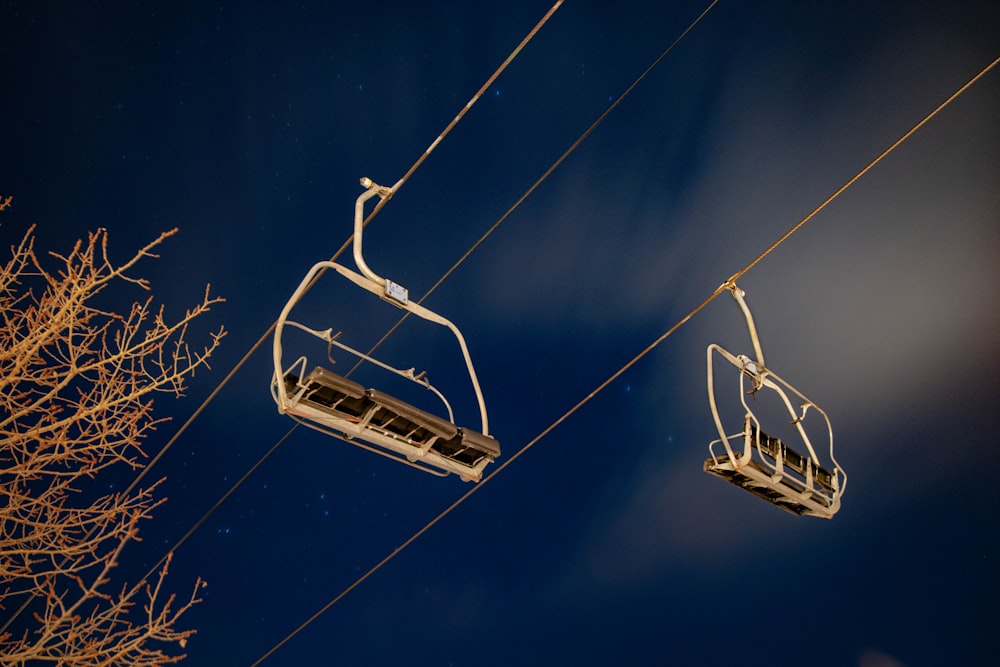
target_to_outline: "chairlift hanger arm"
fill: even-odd
[[[730,291],[744,315],[756,357],[755,361],[760,367],[759,371],[764,371],[766,366],[762,349],[753,317],[745,300],[745,292],[733,282],[728,282],[723,286]]]
[[[364,210],[366,202],[376,196],[384,200],[392,196],[394,189],[381,186],[366,177],[360,178],[360,183],[366,190],[357,198],[355,206],[354,232],[353,237],[353,254],[356,265],[363,275],[369,279],[388,289],[389,280],[380,276],[369,268],[363,257],[362,246],[362,240],[364,225]]]

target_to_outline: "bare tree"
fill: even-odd
[[[221,301],[206,290],[201,302],[172,323],[150,298],[133,303],[125,315],[99,306],[111,295],[98,296],[113,284],[130,283],[149,291],[148,282],[129,275],[137,263],[177,230],[164,233],[123,263],[112,263],[107,252],[107,231],[100,229],[77,243],[67,255],[35,256],[33,227],[11,251],[11,259],[0,268],[0,611],[7,622],[0,631],[0,665],[41,664],[150,666],[178,662],[192,630],[176,629],[178,618],[198,602],[199,579],[190,595],[178,599],[162,590],[168,565],[153,576],[111,588],[112,573],[124,548],[138,537],[138,527],[164,500],[155,495],[159,483],[111,494],[93,478],[115,466],[143,470],[148,460],[141,446],[144,439],[161,421],[152,416],[152,397],[157,393],[181,394],[186,378],[207,362],[225,332],[220,328],[202,349],[190,349],[185,338],[192,321]],[[0,210],[10,204],[0,196]]]

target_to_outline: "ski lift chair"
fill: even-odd
[[[709,444],[710,457],[704,461],[704,471],[732,483],[794,514],[830,518],[839,510],[842,495],[846,486],[846,474],[834,458],[832,426],[825,412],[786,382],[766,368],[754,321],[744,298],[745,293],[732,282],[728,287],[745,316],[756,358],[732,354],[717,344],[710,344],[707,349],[708,396],[719,438]],[[715,394],[713,360],[716,353],[738,370],[740,401],[745,413],[742,428],[728,436],[719,412]],[[795,446],[765,432],[746,398],[764,390],[775,392],[788,414],[796,436]],[[807,415],[810,411],[820,416],[821,420],[810,420],[824,425],[829,444],[828,464],[822,464],[804,426]]]
[[[362,234],[365,202],[376,196],[387,200],[394,192],[365,178],[360,181],[365,190],[356,201],[353,246],[355,262],[361,274],[334,262],[319,262],[310,269],[281,312],[275,327],[273,346],[274,372],[270,390],[280,413],[288,415],[302,424],[342,440],[439,476],[455,473],[464,481],[480,481],[484,468],[500,455],[499,443],[489,435],[485,402],[464,337],[452,322],[410,300],[406,288],[374,273],[362,258]],[[458,340],[479,406],[481,422],[480,431],[456,425],[452,408],[441,392],[431,385],[426,374],[392,367],[339,341],[340,334],[331,329],[317,330],[288,319],[292,309],[319,275],[330,268],[365,290],[416,316],[448,328]],[[325,341],[330,348],[337,347],[379,367],[416,383],[433,392],[444,404],[448,418],[428,412],[376,389],[369,388],[321,366],[310,367],[304,355],[285,368],[282,363],[282,337],[286,324]]]

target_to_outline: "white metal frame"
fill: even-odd
[[[415,374],[414,368],[405,370],[392,367],[339,341],[332,328],[318,330],[288,319],[292,310],[322,270],[331,269],[363,289],[416,316],[449,329],[458,341],[479,407],[482,435],[489,437],[488,417],[484,398],[466,341],[457,326],[449,320],[410,300],[406,288],[377,274],[369,268],[362,255],[362,238],[365,203],[374,197],[390,198],[394,190],[377,185],[365,177],[360,183],[366,190],[356,199],[353,244],[354,260],[361,274],[335,262],[321,261],[312,266],[284,306],[276,322],[273,343],[273,358],[274,370],[271,386],[271,392],[280,413],[289,415],[306,425],[351,443],[438,475],[455,472],[468,479],[469,470],[426,448],[416,451],[391,438],[366,430],[363,426],[316,410],[299,402],[306,389],[301,383],[308,369],[306,356],[300,357],[286,368],[282,365],[282,336],[286,325],[297,328],[379,367],[419,384],[435,393],[445,405],[450,423],[455,423],[452,408],[441,392],[431,385],[424,373]],[[300,388],[290,396],[284,380],[287,375],[299,368]],[[389,450],[392,454],[366,445],[358,440],[366,440]],[[414,455],[424,458],[431,467],[413,459]],[[320,424],[307,423],[304,418]]]
[[[719,438],[709,444],[710,459],[705,462],[706,471],[729,480],[793,513],[830,518],[839,510],[841,497],[846,487],[846,475],[834,456],[832,427],[828,415],[813,402],[766,367],[754,320],[744,298],[744,292],[733,283],[728,287],[745,316],[756,360],[744,355],[734,355],[717,344],[710,344],[707,349],[707,384],[709,401]],[[774,391],[783,404],[807,453],[808,463],[803,470],[795,470],[788,466],[781,447],[775,456],[766,456],[767,443],[761,441],[765,438],[756,415],[747,402],[746,396],[764,389]],[[739,370],[740,399],[745,412],[743,427],[738,433],[727,435],[716,403],[713,360],[716,353]],[[828,455],[833,467],[829,469],[822,464],[803,424],[810,409],[821,416],[828,435]],[[717,454],[714,448],[721,443],[725,451]],[[829,474],[829,480],[816,478],[825,472]],[[793,398],[799,403],[798,410],[792,402]]]

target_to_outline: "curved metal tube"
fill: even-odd
[[[755,361],[762,368],[758,369],[763,372],[766,368],[765,361],[754,320],[748,306],[745,301],[745,292],[733,283],[729,283],[727,286],[741,309],[745,317],[754,351],[756,357]]]
[[[709,402],[713,418],[722,443],[730,460],[745,463],[751,453],[745,452],[737,457],[730,444],[730,437],[726,433],[720,417],[715,397],[713,359],[713,351],[717,352],[731,363],[738,366],[736,358],[718,344],[712,343],[707,348],[706,354],[707,358],[707,389]]]
[[[278,406],[279,413],[285,414],[288,401],[287,391],[282,380],[285,372],[281,362],[283,349],[281,343],[284,326],[291,310],[305,292],[321,266],[316,264],[305,276],[284,306],[275,324],[275,330],[273,335],[272,352],[274,367],[274,374],[273,379],[277,387],[276,401]]]
[[[391,189],[384,188],[376,184],[366,177],[360,179],[361,185],[367,189],[357,198],[355,206],[354,232],[353,237],[353,254],[356,265],[363,275],[383,286],[386,286],[386,279],[373,272],[368,266],[364,260],[362,252],[362,237],[364,225],[364,208],[367,201],[376,196],[386,197],[391,196]]]

